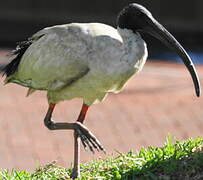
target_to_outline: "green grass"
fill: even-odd
[[[86,164],[81,164],[81,173],[82,177],[81,180],[104,180],[102,179],[109,180],[203,180],[203,138],[190,139],[185,141],[176,141],[175,144],[170,136],[163,147],[150,147],[146,149],[142,149],[137,153],[130,152],[126,154],[118,154],[116,158],[110,157],[104,160],[96,160]],[[72,169],[68,169],[59,166],[54,162],[42,167],[38,168],[35,172],[31,173],[23,171],[14,171],[0,170],[0,179],[5,180],[32,180],[30,179],[37,180],[62,180],[68,179]]]

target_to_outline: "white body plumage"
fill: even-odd
[[[17,72],[7,78],[5,82],[13,82],[30,88],[36,90],[44,90],[48,91],[48,98],[49,102],[53,103],[74,98],[82,98],[87,105],[93,104],[103,100],[107,93],[111,92],[118,93],[130,77],[135,73],[141,70],[146,60],[148,54],[146,44],[138,33],[134,33],[130,30],[117,28],[117,30],[110,26],[98,23],[72,23],[74,24],[60,25],[46,28],[34,34],[32,38],[34,41],[26,51],[21,59]]]

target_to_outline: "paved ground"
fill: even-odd
[[[189,76],[183,65],[178,65],[163,63],[156,63],[148,61],[143,71],[138,75],[132,78],[122,93],[115,95],[111,94],[103,103],[92,106],[89,112],[85,123],[100,140],[106,148],[108,155],[112,153],[116,155],[116,151],[125,152],[132,150],[136,151],[141,147],[154,146],[158,146],[162,145],[168,133],[182,139],[203,135],[203,99],[195,97],[192,81]],[[51,132],[43,126],[43,119],[47,109],[46,93],[42,92],[38,92],[27,98],[25,97],[26,89],[14,84],[3,86],[3,80],[1,80],[0,85],[0,168],[10,168],[32,170],[39,164],[44,164],[57,159],[59,164],[69,167],[72,161],[73,153],[73,139],[71,131],[63,131]],[[75,121],[80,110],[82,101],[77,99],[66,102],[63,102],[58,105],[54,114],[55,121]],[[85,162],[100,157],[104,157],[103,153],[93,154],[82,150],[82,161]],[[8,57],[5,57],[6,51],[0,51],[0,62],[6,61]],[[203,67],[199,66],[198,70],[201,80],[203,77]]]

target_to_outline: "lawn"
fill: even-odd
[[[168,137],[164,146],[162,147],[149,147],[146,149],[141,149],[138,153],[130,152],[126,154],[118,153],[118,157],[109,157],[103,160],[95,160],[86,164],[81,164],[81,173],[82,177],[81,180],[203,180],[203,138],[190,139],[183,141],[177,141],[170,137]],[[0,170],[0,179],[5,180],[39,180],[37,179],[46,180],[62,180],[69,179],[71,171],[71,169],[67,169],[63,167],[58,166],[56,162],[52,162],[44,167],[40,167],[36,169],[33,173],[22,171],[15,171],[17,170],[10,171],[4,170]]]

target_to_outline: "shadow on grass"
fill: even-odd
[[[203,180],[203,151],[195,151],[190,155],[186,155],[181,158],[177,157],[177,153],[174,153],[174,155],[167,159],[159,158],[155,158],[146,162],[146,164],[140,169],[133,169],[128,172],[125,174],[123,174],[121,180]]]

